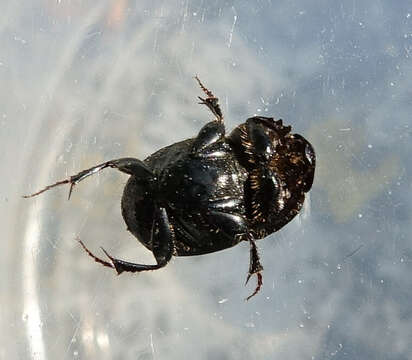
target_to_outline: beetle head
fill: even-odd
[[[229,140],[241,164],[250,172],[259,171],[269,171],[273,174],[292,191],[300,191],[305,192],[309,191],[313,183],[315,164],[315,153],[313,148],[309,142],[300,135],[290,133],[292,126],[284,126],[282,120],[273,121],[273,118],[261,117],[253,117],[233,130],[229,137]]]

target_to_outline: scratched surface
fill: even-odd
[[[0,180],[0,359],[180,359],[187,355],[197,359],[411,359],[412,328],[410,300],[412,296],[411,196],[412,24],[412,8],[408,2],[294,0],[290,1],[108,1],[29,0],[24,2],[2,1],[0,19],[0,157],[3,175]],[[153,257],[126,231],[120,212],[120,199],[127,176],[110,169],[81,183],[67,202],[68,188],[62,187],[27,201],[19,197],[105,160],[126,156],[144,158],[158,148],[194,135],[210,118],[208,111],[195,103],[200,92],[193,78],[196,73],[220,99],[228,130],[253,114],[280,117],[311,141],[317,151],[318,165],[313,191],[301,215],[281,231],[258,243],[264,270],[264,287],[258,296],[245,303],[254,285],[243,287],[249,262],[247,244],[211,255],[175,259],[164,269],[146,274],[118,276],[88,259],[75,240],[78,236],[96,253],[101,245],[120,258],[151,264]]]

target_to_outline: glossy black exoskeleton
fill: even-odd
[[[58,185],[70,184],[69,198],[75,185],[87,177],[107,167],[115,168],[131,176],[124,189],[121,205],[122,213],[128,229],[146,248],[153,252],[156,261],[154,265],[138,264],[116,259],[103,250],[107,257],[107,261],[96,256],[79,240],[84,250],[96,261],[108,267],[114,268],[118,274],[125,272],[138,272],[163,268],[173,256],[190,256],[211,253],[234,246],[241,241],[248,241],[250,245],[250,264],[246,283],[253,274],[257,275],[257,286],[248,299],[258,292],[262,284],[262,267],[255,242],[278,230],[294,218],[301,208],[305,198],[313,183],[315,167],[315,154],[312,145],[300,135],[291,133],[291,127],[283,125],[282,120],[257,116],[248,119],[226,136],[222,113],[216,97],[195,77],[207,97],[198,99],[212,111],[216,119],[206,124],[195,138],[185,140],[161,149],[143,161],[133,158],[124,158],[107,161],[47,187],[27,197],[35,196]]]

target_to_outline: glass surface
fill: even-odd
[[[324,1],[320,0],[264,1],[76,1],[70,0],[2,1],[0,10],[0,135],[2,172],[0,194],[0,359],[181,359],[186,356],[195,359],[411,359],[412,348],[412,271],[411,220],[412,7],[410,1]],[[318,156],[314,187],[300,215],[283,229],[258,243],[264,271],[264,286],[259,294],[246,303],[245,299],[254,289],[254,279],[244,287],[249,261],[248,243],[210,255],[173,259],[164,269],[137,275],[117,274],[93,261],[82,250],[75,238],[81,238],[93,251],[100,254],[99,245],[120,258],[143,263],[153,263],[153,256],[127,231],[120,212],[120,198],[128,175],[109,169],[80,183],[67,202],[68,186],[63,186],[28,200],[22,196],[106,160],[127,156],[143,158],[161,147],[195,135],[212,115],[196,101],[202,95],[193,77],[196,73],[220,99],[228,131],[254,114],[280,118],[311,141]]]

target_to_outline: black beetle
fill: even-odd
[[[291,127],[283,125],[282,120],[259,116],[251,117],[234,129],[230,135],[226,137],[222,113],[216,97],[201,82],[197,76],[195,78],[207,97],[198,99],[212,111],[216,119],[206,124],[195,138],[188,139],[160,149],[143,161],[133,158],[122,158],[105,162],[49,186],[27,197],[33,197],[56,186],[70,184],[69,198],[75,185],[89,176],[107,167],[115,168],[130,175],[124,190],[121,204],[122,214],[128,229],[144,246],[152,252],[156,260],[156,265],[137,264],[114,258],[102,248],[109,260],[105,261],[95,255],[79,240],[84,250],[96,261],[105,266],[113,268],[118,272],[138,272],[163,268],[173,256],[190,256],[211,253],[234,246],[244,240],[250,243],[250,264],[246,284],[253,273],[257,275],[257,286],[248,299],[257,294],[262,284],[262,267],[255,242],[280,229],[297,215],[313,182],[315,167],[315,152],[310,143],[298,134],[291,134]]]

